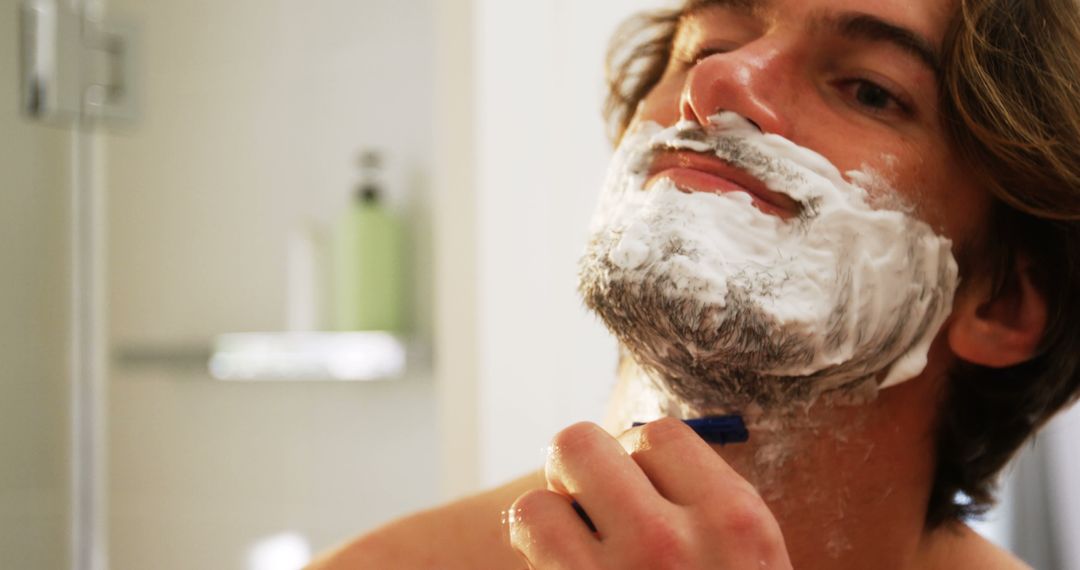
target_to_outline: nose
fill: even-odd
[[[680,99],[680,118],[706,125],[709,117],[723,111],[735,112],[752,122],[762,132],[790,137],[790,125],[781,111],[778,96],[785,81],[776,52],[751,51],[745,46],[735,51],[710,55],[697,63],[688,73]]]

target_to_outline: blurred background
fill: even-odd
[[[602,419],[615,363],[615,344],[575,296],[576,264],[609,151],[601,116],[603,51],[618,22],[657,1],[321,0],[147,2],[140,0],[0,0],[0,426],[0,569],[299,568],[311,556],[394,517],[496,484],[541,466],[548,438],[573,421]],[[1079,472],[1073,443],[1080,421],[1064,417],[1009,471],[1004,502],[979,528],[1041,568],[1079,568],[1080,496],[1065,484]]]

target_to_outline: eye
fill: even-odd
[[[912,107],[901,98],[888,89],[872,81],[860,78],[841,81],[839,85],[851,102],[851,104],[874,114],[885,114],[889,113],[907,115],[912,115]]]
[[[890,93],[885,89],[878,85],[866,82],[861,82],[855,89],[855,97],[858,102],[865,106],[877,109],[887,109],[889,105],[894,99]]]

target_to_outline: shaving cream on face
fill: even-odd
[[[866,189],[845,179],[826,158],[777,135],[763,134],[738,114],[724,113],[712,117],[706,127],[687,120],[667,129],[650,122],[625,138],[615,155],[591,228],[591,239],[581,263],[580,288],[587,306],[597,312],[655,384],[680,401],[682,410],[736,409],[802,399],[883,375],[882,388],[916,377],[924,369],[930,344],[949,313],[959,277],[950,242],[904,210],[871,208]],[[802,207],[798,217],[788,220],[759,211],[747,193],[684,192],[663,177],[644,189],[653,156],[663,150],[687,150],[712,154],[761,180],[770,190],[789,196]],[[867,174],[851,172],[847,179],[866,184]],[[874,203],[901,204],[903,200],[875,198]]]

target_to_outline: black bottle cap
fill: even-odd
[[[380,199],[380,193],[378,188],[373,184],[364,184],[359,189],[358,195],[361,203],[368,205],[374,205],[379,203]]]

